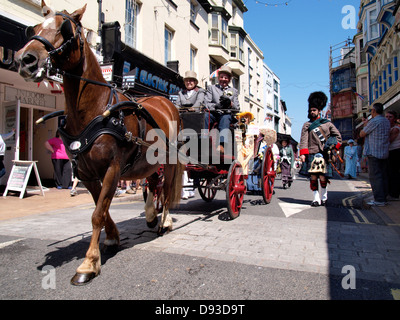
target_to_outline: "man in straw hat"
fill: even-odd
[[[331,163],[332,155],[334,149],[339,150],[342,140],[340,133],[336,127],[328,120],[320,117],[320,112],[326,105],[328,97],[323,92],[319,91],[311,93],[308,99],[309,106],[308,111],[308,116],[310,120],[303,125],[301,133],[301,137],[299,146],[300,152],[300,157],[303,163],[302,168],[299,173],[310,177],[310,187],[314,197],[311,206],[315,207],[321,205],[325,205],[328,198],[327,186],[329,179],[333,176]],[[321,198],[318,188],[318,180],[319,178],[321,189]]]
[[[175,103],[175,105],[179,108],[187,109],[189,111],[196,111],[196,108],[200,108],[203,105],[205,93],[205,90],[197,86],[198,84],[197,76],[196,72],[190,70],[185,72],[185,75],[183,79],[185,85],[185,89],[184,89],[178,93],[178,97]]]
[[[223,154],[224,150],[223,144],[225,139],[223,130],[228,129],[233,120],[231,113],[231,110],[239,110],[238,90],[229,85],[232,77],[232,71],[230,67],[226,66],[222,66],[218,72],[218,84],[208,86],[205,97],[205,105],[207,110],[205,118],[205,128],[211,129],[214,123],[218,122],[218,130],[223,133],[220,137],[220,144],[216,149]]]

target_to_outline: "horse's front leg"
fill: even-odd
[[[99,246],[99,239],[102,228],[105,227],[106,235],[105,245],[119,245],[119,233],[115,224],[109,214],[109,209],[117,184],[112,182],[107,184],[105,178],[102,185],[98,182],[91,182],[85,183],[85,185],[91,193],[96,205],[96,207],[92,215],[92,235],[89,247],[84,260],[82,264],[77,268],[75,276],[71,280],[72,285],[83,285],[88,283],[101,272],[101,258]]]

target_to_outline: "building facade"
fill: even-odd
[[[398,10],[400,1],[388,0],[361,0],[360,5],[358,32],[354,39],[357,50],[360,54],[360,58],[357,61],[357,68],[360,72],[359,81],[357,81],[357,92],[363,92],[364,101],[357,105],[357,113],[359,117],[366,113],[370,106],[378,102],[383,104],[385,110],[393,110],[400,113],[400,82],[399,75],[400,69],[399,65],[400,61],[400,36],[398,28],[399,18]],[[365,68],[367,68],[367,78],[366,75]]]

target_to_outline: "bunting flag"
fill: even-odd
[[[217,78],[218,76],[219,70],[220,70],[222,66],[221,67],[212,72],[209,76],[210,79]],[[230,63],[228,62],[223,65],[224,66],[226,66]]]
[[[356,95],[356,96],[362,100],[363,101],[365,99],[364,96],[360,95],[360,94],[353,90],[353,91]]]

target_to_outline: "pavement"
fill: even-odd
[[[91,195],[85,188],[79,185],[77,189],[79,194],[71,198],[69,189],[44,188],[44,197],[37,187],[27,187],[26,193],[22,199],[19,198],[20,192],[9,191],[6,197],[0,196],[0,221],[32,215],[47,212],[84,205],[94,205]],[[362,197],[362,203],[365,209],[370,209],[380,216],[386,225],[400,226],[400,201],[390,201],[386,207],[380,207],[370,206],[365,203],[372,198],[372,193],[367,173],[361,173],[357,178],[348,180],[356,191],[360,192],[359,196]],[[130,201],[136,201],[144,199],[140,190],[137,194],[123,194],[118,197],[114,197],[113,202]],[[4,186],[0,190],[0,194],[3,194]]]
[[[24,217],[46,212],[55,211],[67,208],[71,208],[83,205],[95,205],[91,195],[80,183],[77,188],[78,195],[74,196],[70,196],[70,190],[44,187],[44,197],[38,187],[32,187],[28,186],[25,195],[21,200],[19,197],[21,192],[8,191],[6,197],[2,196],[0,198],[0,221],[5,220]],[[141,191],[138,191],[137,194],[130,194],[124,193],[117,197],[113,197],[113,202],[132,201],[142,200],[143,196]],[[4,186],[0,189],[0,194],[4,194]]]

